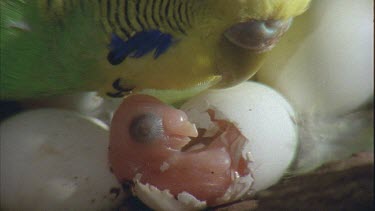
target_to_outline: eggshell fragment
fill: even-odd
[[[40,109],[19,114],[1,123],[0,127],[1,141],[0,148],[1,164],[0,179],[1,209],[10,210],[108,210],[119,205],[124,197],[121,187],[110,170],[107,162],[108,131],[105,125],[97,120],[86,118],[73,112],[53,109]]]
[[[201,210],[207,207],[206,202],[197,199],[189,193],[185,192],[180,193],[177,197],[173,196],[168,190],[161,191],[156,187],[149,184],[143,184],[135,179],[135,182],[133,190],[135,195],[142,201],[150,207],[156,210],[165,210],[184,211],[188,211]]]
[[[265,189],[276,183],[282,177],[294,158],[297,145],[297,129],[294,121],[295,117],[294,111],[287,101],[282,96],[272,89],[259,83],[251,82],[246,82],[231,88],[220,90],[211,90],[201,94],[193,98],[184,104],[181,109],[187,113],[190,121],[196,124],[197,128],[207,128],[207,121],[201,119],[207,116],[207,109],[214,109],[218,119],[222,119],[230,121],[234,123],[245,137],[249,140],[240,153],[251,161],[250,166],[254,181],[251,192],[253,192]],[[232,195],[236,193],[234,188]]]

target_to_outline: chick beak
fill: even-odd
[[[194,124],[190,123],[187,119],[181,118],[181,119],[173,121],[165,121],[164,123],[164,127],[165,131],[169,138],[169,141],[165,143],[167,147],[176,150],[182,150],[184,146],[185,146],[192,140],[188,137],[197,137],[198,133],[197,129]]]
[[[196,126],[187,120],[181,120],[183,121],[175,122],[166,122],[164,125],[166,132],[172,136],[189,137],[196,137],[198,136],[198,132]]]

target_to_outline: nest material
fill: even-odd
[[[208,209],[214,211],[248,211],[279,210],[323,210],[374,210],[374,192],[373,188],[374,172],[374,153],[359,153],[346,160],[329,163],[310,173],[297,176],[287,177],[276,185],[264,191],[259,192],[254,198],[215,208]],[[120,210],[126,211],[139,210],[150,210],[134,197],[129,197],[128,199]]]
[[[268,189],[257,194],[256,199],[247,200],[233,204],[228,206],[215,209],[217,211],[228,211],[251,210],[261,211],[266,210],[352,210],[374,210],[374,192],[373,188],[374,172],[374,153],[359,153],[346,160],[330,163],[325,165],[313,172],[295,177],[286,178],[276,185]]]

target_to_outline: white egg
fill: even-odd
[[[254,181],[251,187],[251,193],[268,188],[280,180],[290,165],[294,158],[297,146],[297,129],[294,120],[294,111],[287,101],[278,93],[272,89],[264,85],[253,82],[246,82],[231,88],[220,90],[213,90],[205,92],[193,98],[184,104],[181,109],[187,113],[190,121],[196,124],[197,128],[205,128],[209,127],[209,122],[204,120],[208,109],[215,110],[215,118],[227,120],[234,123],[245,137],[248,139],[248,143],[242,150],[242,156],[250,157],[250,167]],[[228,196],[237,194],[235,187],[227,197],[230,200],[237,197]]]
[[[124,197],[121,187],[110,170],[107,162],[108,130],[105,125],[97,120],[86,118],[73,112],[53,109],[38,109],[19,114],[3,122],[0,126],[1,142],[0,146],[1,154],[0,189],[2,210],[108,210],[119,205]]]
[[[357,108],[373,97],[374,90],[373,41],[374,37],[373,24],[373,0],[354,1],[350,0],[314,0],[309,11],[294,22],[293,26],[274,50],[257,76],[259,81],[267,84],[275,88],[287,97],[298,112],[310,112],[314,110],[319,113],[342,114]]]
[[[23,104],[28,108],[39,108],[43,107],[60,108],[64,109],[73,110],[83,114],[92,116],[96,114],[100,109],[103,103],[103,98],[99,97],[96,92],[83,92],[79,93],[47,97],[38,98],[24,101]]]
[[[122,101],[122,99],[112,98],[105,98],[101,97],[95,92],[83,92],[79,93],[65,95],[48,97],[40,98],[29,100],[23,101],[23,106],[30,109],[43,108],[58,108],[76,111],[82,114],[100,119],[108,125],[112,119],[113,113]]]

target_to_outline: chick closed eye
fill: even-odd
[[[156,141],[157,140],[163,139],[164,135],[164,131],[162,118],[154,114],[150,113],[145,113],[147,114],[142,114],[134,118],[131,123],[129,129],[129,133],[132,138],[136,141],[142,143],[151,143]]]

